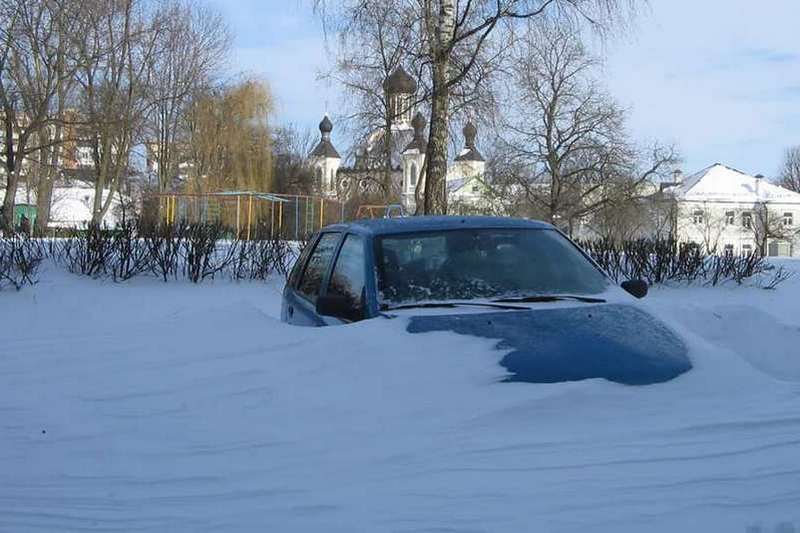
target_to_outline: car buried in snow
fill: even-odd
[[[628,385],[644,385],[669,381],[692,368],[685,343],[676,333],[636,302],[647,294],[647,284],[633,279],[617,287],[591,258],[555,227],[542,222],[509,218],[441,216],[362,220],[328,226],[313,236],[294,265],[283,293],[281,318],[289,324],[304,326],[328,326],[382,318],[406,319],[408,334],[444,331],[496,340],[497,348],[506,352],[500,363],[509,372],[506,381],[545,383],[601,378]]]

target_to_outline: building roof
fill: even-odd
[[[313,156],[331,158],[341,158],[339,154],[329,140],[321,139],[314,149],[310,155]]]
[[[326,113],[319,125],[319,129],[321,133],[321,139],[309,156],[315,157],[334,158],[341,159],[339,154],[330,141],[330,134],[333,128],[333,125]]]
[[[687,201],[714,202],[755,203],[763,202],[800,204],[800,194],[771,183],[762,177],[757,177],[719,163],[716,163],[688,177],[679,185],[674,188],[672,192],[676,198]]]
[[[349,223],[330,225],[325,229],[348,230],[354,230],[362,233],[374,235],[384,235],[425,231],[431,231],[465,229],[497,228],[504,229],[508,228],[529,229],[553,229],[551,225],[540,221],[503,217],[475,216],[415,216],[411,217],[380,219],[370,219],[358,220]]]
[[[398,66],[384,81],[383,86],[387,93],[412,94],[416,92],[417,88],[417,82],[404,70],[402,66]]]

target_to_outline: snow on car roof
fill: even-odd
[[[412,232],[460,229],[503,228],[552,229],[551,225],[541,221],[504,217],[478,216],[413,216],[411,217],[371,219],[364,219],[342,224],[337,224],[326,227],[325,229],[349,229],[377,235]]]

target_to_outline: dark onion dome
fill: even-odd
[[[426,152],[426,143],[424,133],[424,129],[427,123],[423,115],[418,111],[414,116],[411,123],[414,130],[414,136],[411,142],[404,148],[403,152],[415,149],[419,150],[420,154]]]
[[[475,125],[470,121],[468,121],[462,130],[465,137],[467,147],[474,148],[474,144],[477,133],[477,129]]]
[[[424,129],[427,123],[424,117],[421,112],[417,112],[414,116],[411,122],[412,127],[416,133],[421,133]]]
[[[469,120],[465,126],[464,125],[463,131],[466,146],[464,151],[460,155],[455,158],[455,161],[484,161],[484,159],[475,146],[475,141],[477,134],[477,127]]]
[[[330,140],[330,134],[333,128],[333,125],[326,113],[319,125],[319,129],[321,133],[321,139],[310,155],[316,157],[335,158],[342,159],[332,144]]]
[[[398,66],[384,81],[383,86],[387,93],[412,94],[417,91],[417,82],[404,70],[402,66]]]
[[[326,114],[322,120],[319,125],[319,129],[321,133],[329,133],[333,130],[333,125],[329,118],[327,114]]]

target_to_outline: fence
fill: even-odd
[[[262,238],[266,237],[299,240],[305,238],[325,225],[343,221],[345,214],[345,205],[339,201],[321,196],[278,194],[249,191],[228,191],[209,193],[157,193],[149,195],[146,201],[145,211],[151,220],[157,220],[171,224],[179,222],[196,223],[218,223],[230,229],[231,233],[241,239]]]

